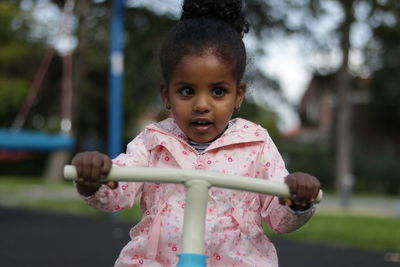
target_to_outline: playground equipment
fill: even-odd
[[[0,148],[7,150],[26,150],[35,151],[39,150],[43,151],[62,150],[67,150],[72,148],[74,144],[74,139],[70,135],[62,133],[56,134],[49,134],[41,132],[35,131],[26,131],[16,132],[5,130],[0,129]]]
[[[179,256],[178,267],[197,267],[206,266],[206,255],[204,255],[204,241],[205,221],[208,199],[208,189],[211,187],[217,187],[238,190],[242,190],[256,193],[272,195],[280,197],[290,197],[290,192],[288,186],[283,183],[248,177],[228,175],[214,172],[182,169],[176,169],[125,167],[113,167],[107,177],[103,181],[153,182],[182,184],[187,187],[184,214],[182,252]],[[74,166],[68,165],[64,167],[64,176],[66,180],[73,180],[77,179],[77,173]],[[320,191],[316,200],[318,203],[322,198],[322,191]]]
[[[37,98],[44,78],[56,53],[55,48],[50,47],[45,54],[39,67],[35,74],[34,79],[23,104],[10,129],[0,129],[0,150],[6,150],[7,154],[11,154],[15,151],[59,151],[72,149],[75,145],[75,141],[71,135],[71,114],[72,92],[72,51],[65,51],[61,52],[63,67],[61,94],[61,118],[60,132],[55,134],[50,134],[42,131],[30,130],[24,130],[23,127],[33,104]],[[123,67],[123,17],[126,0],[113,0],[112,11],[110,46],[110,53],[109,114],[108,140],[110,157],[115,157],[121,152],[122,146],[122,113]],[[64,4],[62,20],[60,24],[59,34],[61,38],[68,39],[73,35],[74,11],[75,5],[78,5],[79,1],[71,0],[65,0]]]
[[[31,86],[23,104],[10,129],[0,129],[0,153],[5,160],[16,159],[27,159],[23,156],[30,155],[38,151],[50,152],[45,172],[46,179],[51,180],[61,179],[62,169],[69,159],[69,151],[75,146],[75,141],[71,134],[71,113],[72,91],[72,50],[57,51],[61,54],[63,64],[61,85],[60,130],[58,133],[52,134],[42,131],[32,129],[28,130],[23,129],[23,127],[33,104],[38,97],[43,81],[51,63],[55,56],[56,52],[56,48],[50,47],[43,57],[41,63],[36,72]],[[63,16],[60,22],[59,37],[70,38],[72,35],[74,0],[65,0],[64,5]]]
[[[123,103],[122,99],[124,66],[123,47],[123,29],[124,31],[123,17],[125,5],[125,0],[114,0],[112,6],[111,32],[110,45],[110,71],[109,78],[110,76],[109,85],[109,109],[108,132],[108,154],[112,159],[121,153],[122,145],[122,126],[123,120],[122,111]]]
[[[30,130],[22,130],[30,110],[39,92],[44,78],[55,55],[55,49],[51,47],[44,56],[38,69],[35,74],[34,79],[23,104],[10,129],[0,129],[0,149],[12,151],[16,150],[53,151],[68,150],[74,147],[74,139],[70,136],[71,124],[71,110],[72,88],[72,56],[71,52],[62,54],[63,70],[61,92],[61,116],[62,118],[60,127],[61,131],[56,134],[50,134],[42,131]],[[72,15],[74,4],[74,0],[66,0],[64,7],[64,14],[60,29],[60,33],[66,36],[70,36],[72,31]]]

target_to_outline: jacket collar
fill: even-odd
[[[210,144],[210,146],[203,152],[206,152],[221,147],[246,143],[258,142],[262,142],[266,140],[268,136],[268,134],[266,130],[260,126],[252,122],[239,118],[231,120],[231,125],[220,137]],[[172,147],[173,143],[182,145],[189,150],[195,151],[187,142],[187,138],[180,128],[178,126],[173,118],[169,118],[159,122],[150,124],[146,129],[150,135],[146,143],[146,148],[150,150],[160,145],[165,147],[171,151],[170,147]]]

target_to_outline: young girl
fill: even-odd
[[[238,0],[215,1],[211,0],[185,0],[181,21],[170,30],[161,46],[160,59],[164,81],[160,87],[160,93],[166,108],[171,111],[172,117],[149,126],[127,145],[127,152],[111,161],[106,155],[96,152],[78,153],[71,162],[77,167],[79,179],[77,189],[87,203],[103,211],[115,211],[132,207],[135,197],[141,193],[142,220],[130,232],[131,240],[122,250],[114,266],[172,266],[177,264],[181,241],[185,191],[184,186],[175,184],[143,183],[130,183],[126,182],[101,184],[97,181],[109,172],[111,166],[135,166],[155,168],[176,168],[205,170],[288,183],[292,197],[288,199],[279,199],[275,197],[240,191],[215,188],[210,189],[206,223],[205,252],[208,266],[277,266],[278,262],[275,248],[265,235],[260,225],[263,219],[275,232],[284,233],[300,228],[313,214],[315,209],[311,203],[317,196],[320,186],[316,178],[304,173],[289,174],[277,149],[265,129],[244,119],[231,119],[233,111],[240,108],[246,92],[246,85],[241,81],[246,66],[246,53],[242,37],[248,30],[248,25],[242,13],[242,3]]]

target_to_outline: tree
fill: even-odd
[[[378,146],[391,147],[399,147],[399,132],[398,128],[400,112],[399,108],[400,92],[398,88],[399,78],[399,66],[398,62],[399,52],[398,46],[400,27],[399,28],[400,3],[396,1],[364,0],[342,0],[328,1],[312,0],[299,2],[288,0],[274,6],[287,5],[292,8],[297,7],[296,11],[289,16],[295,16],[296,12],[303,14],[294,33],[309,37],[312,41],[310,53],[338,50],[342,56],[341,64],[337,66],[333,65],[327,68],[316,67],[316,72],[338,72],[337,105],[335,144],[336,156],[336,187],[339,193],[344,194],[346,190],[345,185],[351,185],[350,177],[353,170],[352,136],[356,133],[351,127],[352,123],[351,116],[352,108],[349,103],[349,88],[351,88],[351,76],[358,75],[369,75],[372,102],[370,106],[372,117],[370,131],[377,132],[374,139],[368,142],[376,142],[375,153]],[[313,33],[316,26],[310,27],[314,22],[322,19],[327,12],[327,5],[338,8],[337,12],[339,19],[326,39],[321,38]],[[357,46],[353,38],[357,33],[357,28],[361,23],[365,31],[371,33],[367,40]],[[366,64],[356,67],[350,63],[350,54],[356,50],[363,56]],[[290,25],[290,17],[284,21],[284,25]]]
[[[32,77],[35,71],[35,68],[26,68],[26,66],[33,66],[38,65],[45,47],[41,40],[32,40],[29,35],[29,24],[30,18],[28,14],[21,11],[18,4],[13,2],[0,2],[0,39],[2,40],[0,44],[0,98],[2,101],[0,108],[0,127],[10,127],[24,100],[26,94],[32,81]]]
[[[384,136],[384,138],[375,138],[373,142],[387,150],[392,150],[400,155],[400,131],[398,126],[400,123],[400,90],[399,86],[400,80],[400,66],[399,62],[400,52],[399,46],[400,38],[400,3],[397,1],[374,1],[374,8],[370,11],[369,20],[370,24],[375,26],[372,29],[372,37],[365,49],[367,64],[372,73],[371,78],[371,87],[372,101],[371,106],[372,120],[375,130],[379,133],[378,136]]]
[[[92,139],[106,140],[106,133],[108,90],[107,86],[108,60],[108,28],[111,10],[109,2],[91,3],[82,0],[77,6],[78,27],[77,32],[79,44],[75,52],[75,95],[74,108],[75,112],[74,121],[75,134],[79,140]],[[137,126],[141,114],[151,111],[161,110],[162,106],[158,97],[158,86],[161,79],[158,64],[158,47],[165,34],[178,19],[167,14],[163,15],[158,14],[146,8],[135,7],[126,9],[125,22],[126,39],[124,43],[125,47],[124,108],[125,134],[126,140],[130,140],[139,130]],[[263,121],[270,120],[269,124],[277,121],[274,115]],[[259,73],[253,76],[259,77],[264,75]],[[264,81],[269,80],[264,76]],[[259,22],[259,27],[263,23]]]

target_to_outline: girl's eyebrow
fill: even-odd
[[[177,82],[176,82],[172,85],[179,86],[195,86],[193,84],[183,81],[179,81]]]
[[[222,86],[223,85],[228,86],[231,84],[229,82],[223,81],[219,81],[221,82],[211,83],[212,86]]]
[[[195,87],[195,84],[193,84],[188,82],[182,81],[178,81],[172,84],[175,86],[186,86]],[[224,81],[220,81],[218,82],[210,83],[210,86],[214,87],[219,86],[230,86],[231,84],[231,83]]]

